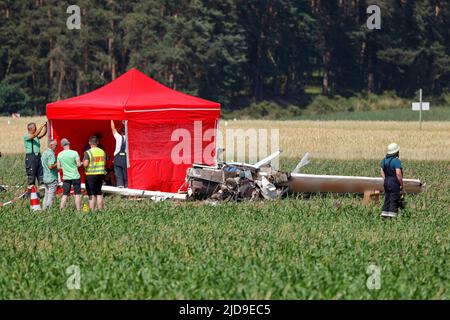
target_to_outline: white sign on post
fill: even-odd
[[[420,111],[420,102],[413,102],[412,105],[412,110],[415,111]],[[430,109],[430,103],[428,102],[422,102],[422,110],[425,111],[429,111]]]
[[[423,102],[422,97],[422,89],[420,89],[419,92],[419,102],[413,102],[412,105],[412,110],[415,111],[419,111],[419,118],[420,128],[422,131],[422,111],[426,111],[430,110],[430,103],[428,102]]]

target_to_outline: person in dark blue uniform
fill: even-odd
[[[388,151],[386,157],[381,162],[381,175],[384,180],[385,201],[382,210],[381,217],[389,218],[396,217],[399,207],[401,193],[403,190],[403,176],[402,165],[399,156],[400,147],[395,143],[391,143],[388,147]]]

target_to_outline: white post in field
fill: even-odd
[[[420,130],[422,130],[422,107],[423,109],[422,104],[422,89],[420,89],[419,92],[419,101],[420,105],[419,118],[420,126]]]
[[[412,110],[415,111],[419,111],[419,122],[420,130],[422,130],[422,111],[426,111],[430,110],[430,103],[428,102],[423,102],[423,91],[421,88],[419,91],[419,102],[413,102],[412,105]]]

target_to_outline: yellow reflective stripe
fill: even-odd
[[[89,162],[89,166],[85,169],[86,175],[91,175],[104,174],[105,172],[105,152],[99,148],[93,148],[89,150],[88,149]]]

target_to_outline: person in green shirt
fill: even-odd
[[[28,186],[35,185],[36,179],[38,180],[39,184],[43,184],[43,169],[41,161],[40,148],[40,140],[46,135],[47,131],[47,124],[45,123],[41,125],[37,130],[36,125],[33,121],[27,125],[27,132],[23,138],[26,156],[25,161],[27,180]]]
[[[57,167],[62,170],[63,176],[63,195],[61,201],[60,208],[63,209],[67,201],[68,195],[69,197],[71,187],[73,186],[75,195],[75,202],[76,208],[79,212],[81,209],[81,184],[80,175],[78,169],[81,165],[80,157],[76,151],[70,149],[70,142],[64,137],[61,141],[61,145],[64,150],[59,153],[57,159]]]
[[[48,148],[43,154],[41,159],[43,170],[43,179],[45,190],[45,196],[43,202],[43,208],[44,210],[50,207],[52,204],[56,195],[56,192],[58,184],[58,176],[57,165],[55,155],[55,151],[57,147],[57,141],[52,139],[53,140],[49,140]]]

